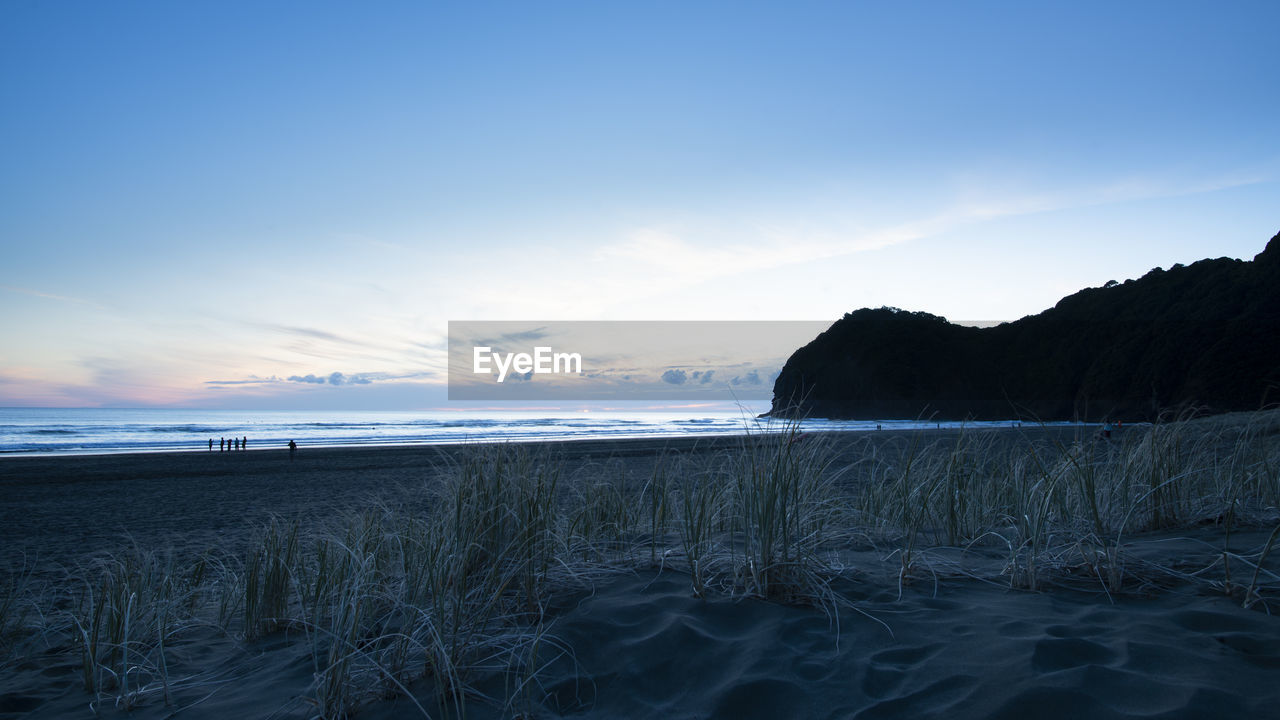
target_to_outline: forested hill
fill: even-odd
[[[1190,408],[1208,412],[1251,410],[1280,402],[1280,237],[1278,233],[1252,262],[1223,258],[1152,270],[1140,279],[1077,291],[1042,313],[990,328],[961,327],[929,314],[889,309],[863,309],[848,314],[790,357],[775,382],[771,415],[859,419],[917,418],[958,419],[1127,420],[1154,419],[1162,413]]]

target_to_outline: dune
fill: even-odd
[[[302,450],[294,462],[282,451],[0,459],[0,527],[4,527],[0,717],[489,717],[858,718],[937,716],[965,718],[1191,718],[1273,714],[1280,697],[1279,559],[1273,554],[1280,478],[1280,421],[1275,414],[1253,414],[1126,429],[1118,440],[1101,441],[1088,428],[928,431],[674,440],[565,442],[545,445]]]

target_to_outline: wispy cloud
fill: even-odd
[[[472,346],[479,346],[504,347],[521,345],[535,341],[542,340],[549,336],[548,329],[544,326],[527,330],[503,333],[495,337],[474,338],[469,341]]]
[[[262,385],[281,382],[281,380],[274,376],[264,378],[260,378],[255,376],[251,376],[247,379],[233,380],[207,380],[202,384],[216,386],[256,385]]]
[[[248,323],[257,327],[283,334],[297,336],[334,343],[349,345],[366,345],[364,342],[319,329],[307,327],[265,323]]]
[[[823,231],[807,232],[765,227],[759,228],[754,239],[738,240],[731,244],[712,244],[688,239],[698,234],[651,227],[635,229],[619,242],[599,248],[595,260],[626,269],[629,276],[645,271],[674,284],[685,284],[861,253],[941,235],[961,227],[1004,218],[1103,205],[1194,195],[1267,182],[1272,177],[1266,172],[1241,172],[1186,180],[1156,176],[1136,176],[1114,179],[1088,187],[1038,192],[992,192],[970,189],[963,198],[927,217],[856,232]]]
[[[0,285],[0,289],[10,292],[36,297],[64,302],[87,305],[98,306],[96,302],[76,297],[57,294],[26,288],[18,287],[7,285]]]
[[[336,331],[311,326],[250,321],[235,321],[237,325],[257,331],[265,331],[269,334],[256,340],[261,347],[271,348],[280,354],[281,361],[288,362],[290,354],[295,365],[300,357],[316,359],[317,364],[344,365],[386,366],[388,359],[422,358],[424,349],[428,354],[440,352],[439,348],[424,346],[421,342],[422,338],[406,337],[403,332],[376,328],[362,328],[354,330],[348,325]],[[279,375],[287,375],[279,368],[271,368]]]

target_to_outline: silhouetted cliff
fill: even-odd
[[[1222,258],[1149,271],[1143,278],[1075,292],[1040,314],[990,328],[956,327],[940,317],[885,308],[851,312],[789,358],[775,383],[771,415],[861,419],[935,417],[941,419],[1153,419],[1162,412],[1194,406],[1208,412],[1258,409],[1262,404],[1280,402],[1280,237],[1278,233],[1252,262]]]

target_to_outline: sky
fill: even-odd
[[[1076,290],[1207,257],[1252,258],[1280,228],[1280,59],[1274,45],[1280,2],[644,2],[6,2],[0,15],[0,406],[387,409],[445,408],[447,322],[476,320],[834,320],[853,309],[888,305],[968,321],[1008,321],[1042,311]]]

